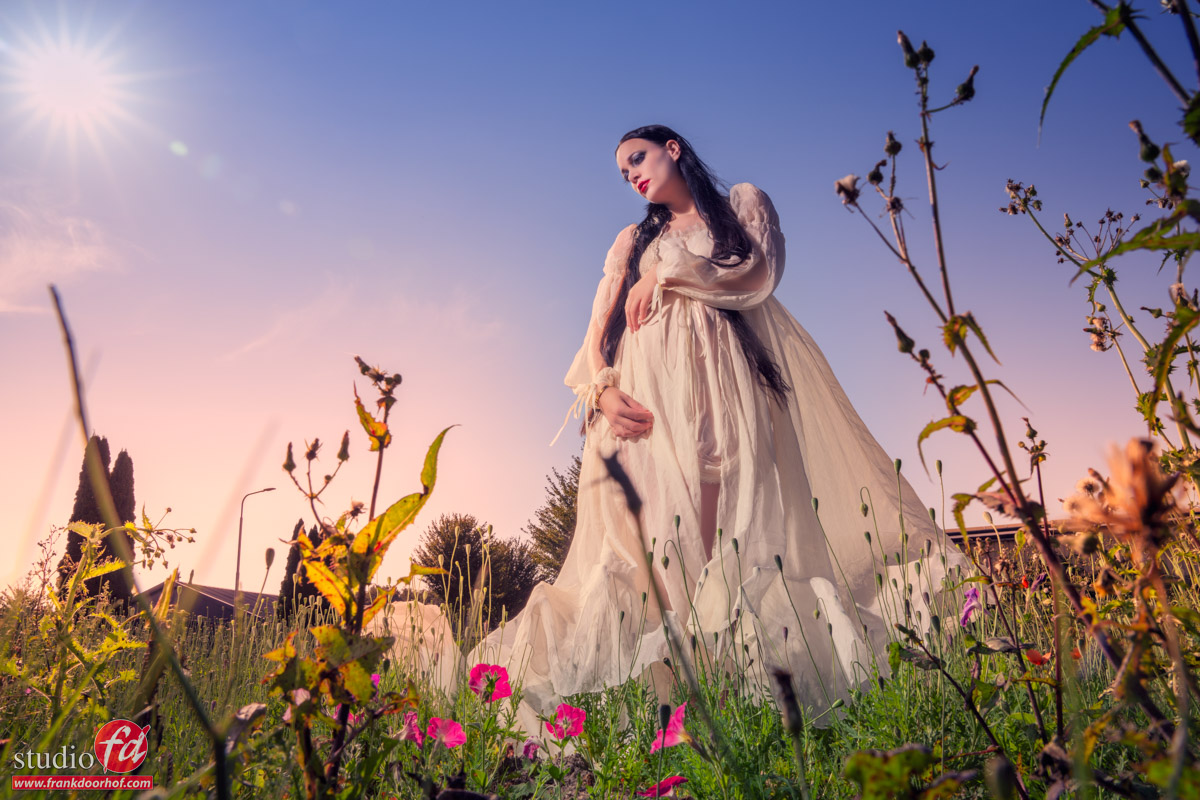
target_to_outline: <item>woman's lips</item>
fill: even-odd
[[[639,191],[644,195],[650,181],[648,180],[642,182],[639,186]]]

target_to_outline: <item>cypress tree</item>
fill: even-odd
[[[89,453],[96,450],[104,471],[107,475],[110,458],[109,446],[106,439],[93,435],[88,441],[81,469],[70,522],[83,522],[91,524],[103,524],[99,506],[94,493],[87,466]],[[59,579],[58,584],[60,594],[64,595],[72,574],[82,555],[84,536],[69,530],[66,550],[58,566]]]
[[[135,508],[133,462],[126,449],[120,452],[110,473],[110,449],[106,438],[93,435],[89,440],[81,468],[79,481],[70,522],[105,525],[88,471],[87,462],[89,453],[96,450],[104,471],[119,519],[123,522],[134,522]],[[84,581],[84,590],[89,595],[98,595],[107,588],[118,606],[125,607],[132,596],[132,591],[121,572],[113,572]],[[65,595],[66,589],[83,553],[84,536],[69,530],[66,551],[58,566],[60,595]],[[120,557],[120,552],[113,537],[122,537],[132,554],[133,541],[124,530],[113,530],[102,540],[96,554],[96,563]]]
[[[299,519],[294,529],[284,578],[281,585],[277,613],[282,617],[290,617],[303,605],[310,602],[315,603],[324,611],[330,608],[329,603],[307,576],[307,572],[302,566],[302,557],[299,546],[296,542],[304,529],[303,519]],[[319,527],[315,525],[309,530],[309,539],[314,547],[319,546],[323,540]]]
[[[293,530],[285,572],[280,588],[278,600],[276,607],[278,615],[283,618],[291,617],[295,610],[297,587],[297,572],[301,559],[300,549],[297,541],[300,534],[304,529],[303,519],[299,519]]]
[[[118,455],[109,476],[109,483],[118,517],[121,522],[133,522],[135,518],[134,474],[132,459],[124,448]],[[119,607],[126,607],[132,598],[132,588],[127,582],[123,572],[113,572],[85,581],[89,594],[100,594],[106,587]],[[97,560],[119,559],[122,552],[128,552],[133,559],[133,541],[124,530],[118,529],[110,532],[101,543]],[[124,543],[124,549],[115,540],[118,536]]]

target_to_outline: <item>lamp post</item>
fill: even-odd
[[[235,592],[240,592],[241,588],[240,581],[240,560],[242,540],[242,533],[244,513],[244,503],[248,497],[257,494],[276,490],[274,486],[251,492],[243,496],[239,515],[237,558],[235,572]]]

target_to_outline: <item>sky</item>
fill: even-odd
[[[962,363],[939,348],[935,317],[900,264],[833,192],[836,179],[872,168],[891,129],[903,144],[899,183],[916,262],[929,279],[935,272],[912,73],[902,66],[896,30],[933,47],[932,94],[945,101],[976,64],[975,100],[932,119],[944,235],[956,305],[979,319],[1001,363],[986,367],[1021,399],[999,401],[1011,439],[1021,436],[1025,415],[1050,445],[1045,484],[1052,515],[1088,466],[1104,467],[1107,446],[1144,432],[1117,356],[1088,349],[1085,293],[1027,218],[1004,215],[1006,179],[1037,184],[1045,223],[1147,211],[1130,119],[1141,119],[1152,139],[1181,142],[1174,100],[1129,37],[1098,42],[1061,79],[1039,138],[1038,110],[1057,64],[1099,15],[1087,1],[929,2],[640,4],[307,2],[163,3],[116,1],[6,4],[0,8],[0,486],[13,555],[0,564],[0,586],[20,580],[38,555],[37,543],[69,519],[82,453],[65,353],[47,286],[57,285],[76,341],[92,428],[134,458],[137,504],[164,526],[196,530],[196,542],[169,551],[169,564],[201,584],[233,586],[240,502],[247,492],[277,487],[244,502],[242,588],[277,590],[284,558],[267,575],[263,555],[312,512],[281,468],[287,442],[326,441],[318,474],[331,470],[343,431],[352,435],[352,457],[323,497],[329,517],[370,496],[375,463],[354,413],[353,395],[373,396],[353,356],[402,375],[380,487],[381,506],[419,489],[420,463],[437,434],[449,425],[430,502],[386,558],[380,577],[400,577],[420,533],[441,514],[471,513],[502,537],[519,537],[545,501],[548,476],[582,450],[576,421],[549,447],[574,397],[562,380],[582,340],[604,257],[619,229],[644,216],[644,202],[622,183],[612,153],[626,130],[656,122],[677,129],[728,185],[749,180],[772,197],[787,241],[787,270],[775,295],[816,339],[863,420],[940,519],[951,493],[972,490],[986,477],[977,454],[951,432],[926,441],[926,459],[944,461],[944,487],[920,468],[916,436],[945,410],[915,365],[899,353],[883,312],[889,310],[955,383],[969,383]],[[1148,331],[1159,330],[1139,307],[1165,305],[1170,277],[1140,255],[1119,263],[1121,299]],[[1180,75],[1192,74],[1178,22],[1147,2],[1145,29]],[[163,578],[162,567],[138,573],[143,586]]]

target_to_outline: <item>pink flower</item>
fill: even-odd
[[[683,720],[687,703],[685,702],[676,708],[671,716],[666,731],[660,730],[649,751],[653,753],[664,747],[670,747],[691,741],[691,736],[684,730]]]
[[[687,782],[687,779],[681,776],[673,776],[663,780],[662,782],[643,791],[639,791],[635,794],[645,797],[664,797],[669,796],[674,797],[674,787]]]
[[[381,675],[377,673],[373,673],[371,676],[371,679],[375,688],[378,688],[381,680]]]
[[[419,750],[421,748],[424,737],[418,725],[418,721],[417,712],[410,711],[405,714],[403,728],[400,737],[401,741],[405,740],[414,741]]]
[[[290,694],[291,702],[283,714],[282,721],[290,723],[292,719],[293,706],[298,706],[309,700],[311,696],[309,691],[302,688],[294,689]]]
[[[557,708],[555,718],[551,721],[545,721],[546,729],[558,739],[564,739],[579,735],[582,731],[586,713],[583,709],[573,707],[565,703],[561,703]]]
[[[524,743],[522,747],[522,753],[525,758],[532,760],[536,758],[539,747],[539,743],[536,739],[529,738]]]
[[[470,671],[468,686],[470,690],[482,697],[489,686],[493,686],[490,697],[483,698],[488,702],[494,701],[510,696],[512,692],[508,680],[507,670],[502,666],[479,663]]]
[[[460,724],[454,721],[435,717],[430,719],[426,734],[429,739],[441,743],[449,749],[465,743],[466,737]]]

